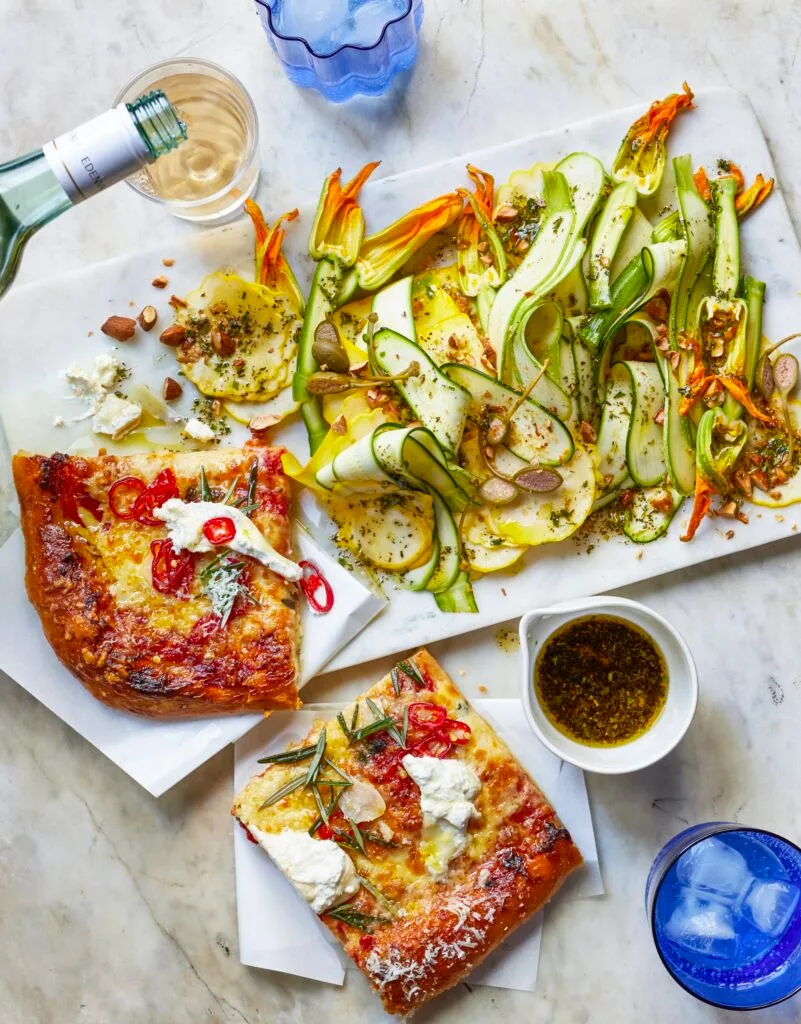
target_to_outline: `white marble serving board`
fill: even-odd
[[[112,344],[97,330],[108,315],[132,313],[151,302],[167,322],[169,294],[186,294],[206,273],[225,265],[252,274],[252,233],[248,222],[241,221],[170,246],[168,251],[152,238],[131,238],[132,255],[13,291],[0,308],[0,413],[10,449],[63,450],[84,432],[80,426],[53,428],[53,417],[75,415],[60,375],[69,362],[87,363]],[[794,510],[750,509],[751,524],[706,522],[691,545],[678,540],[689,511],[688,503],[666,538],[641,548],[619,537],[597,541],[591,551],[570,541],[529,551],[519,572],[491,574],[474,585],[480,613],[468,616],[440,613],[430,595],[391,590],[389,606],[325,668],[329,671],[513,618],[545,599],[552,602],[606,590],[780,539],[796,530]],[[417,204],[466,181],[463,168],[468,159],[494,174],[500,185],[513,170],[586,148],[609,164],[628,125],[643,108],[638,106],[394,177],[368,183],[361,194],[369,231],[378,229]],[[801,254],[779,186],[767,204],[742,224],[743,267],[768,285],[763,331],[775,340],[801,328]],[[748,181],[759,171],[775,177],[766,142],[747,98],[731,89],[707,89],[696,94],[697,110],[679,117],[671,134],[670,153],[692,152],[694,162],[713,168],[721,156],[738,160]],[[136,341],[118,347],[135,380],[157,387],[175,365],[172,353],[142,332]],[[289,226],[285,249],[303,286],[308,282],[311,266],[305,247],[314,204],[302,206],[300,220]],[[307,451],[302,426],[295,422],[279,438],[304,459]],[[668,181],[652,203],[654,215],[671,200]],[[158,292],[149,281],[162,272],[170,278],[170,288]],[[325,521],[314,532],[321,543],[334,529]],[[306,518],[314,519],[313,501],[304,496]],[[234,427],[231,440],[243,440],[246,430]],[[160,264],[164,255],[176,259],[168,271]],[[187,387],[182,411],[192,403]],[[331,169],[320,166],[320,180]],[[347,166],[346,177],[359,168]]]

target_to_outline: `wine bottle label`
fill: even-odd
[[[125,105],[120,105],[46,144],[43,148],[43,152],[53,172],[72,202],[77,203],[96,194],[131,174],[151,160],[147,147]]]

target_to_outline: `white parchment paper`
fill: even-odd
[[[243,964],[335,984],[343,984],[345,968],[352,966],[346,955],[260,847],[250,842],[241,827],[235,826],[234,835],[240,957]],[[470,703],[490,722],[550,800],[584,856],[585,864],[570,877],[554,900],[577,899],[604,893],[584,776],[580,770],[561,761],[538,742],[529,729],[518,700],[476,699]],[[542,911],[513,934],[468,978],[472,983],[534,992],[536,984],[543,917]],[[262,770],[256,759],[281,750],[307,733],[315,718],[327,718],[338,709],[328,705],[296,712],[276,714],[236,743],[234,785],[237,793],[253,775]]]
[[[262,714],[211,717],[174,721],[148,719],[110,708],[94,698],[57,658],[43,635],[38,615],[27,599],[24,584],[25,567],[23,535],[17,530],[0,550],[0,668],[156,797],[160,795],[228,744],[233,742],[264,719]],[[300,558],[315,561],[330,581],[335,593],[334,609],[326,615],[314,615],[303,601],[301,655],[301,683],[308,682],[385,604],[320,548],[304,531],[298,531],[294,542]]]

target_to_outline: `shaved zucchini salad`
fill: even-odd
[[[345,185],[338,169],[324,183],[308,246],[316,268],[306,303],[301,305],[291,272],[282,264],[287,329],[302,314],[291,394],[307,428],[311,457],[305,465],[287,453],[285,469],[326,503],[342,548],[402,588],[430,592],[442,611],[475,612],[472,579],[512,567],[531,547],[566,540],[596,513],[641,545],[664,535],[686,497],[693,505],[682,541],[690,541],[708,515],[747,519],[746,502],[777,506],[801,500],[797,424],[789,401],[797,385],[798,361],[762,338],[761,319],[765,285],[745,274],[740,262],[739,221],[765,201],[774,184],[759,175],[748,188],[736,163],[720,162],[713,175],[685,154],[672,158],[673,203],[655,214],[653,198],[668,168],[667,137],[675,116],[694,107],[687,84],[681,92],[656,102],[630,127],[609,167],[596,155],[580,151],[515,173],[498,188],[490,174],[468,164],[469,184],[432,200],[368,237],[358,192],[377,164],[369,165]],[[268,230],[252,210],[262,245]]]

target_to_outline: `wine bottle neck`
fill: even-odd
[[[156,91],[129,104],[122,104],[47,143],[43,148],[44,155],[59,183],[73,204],[83,201],[133,173],[146,164],[175,148],[186,139],[186,128],[162,92]]]

